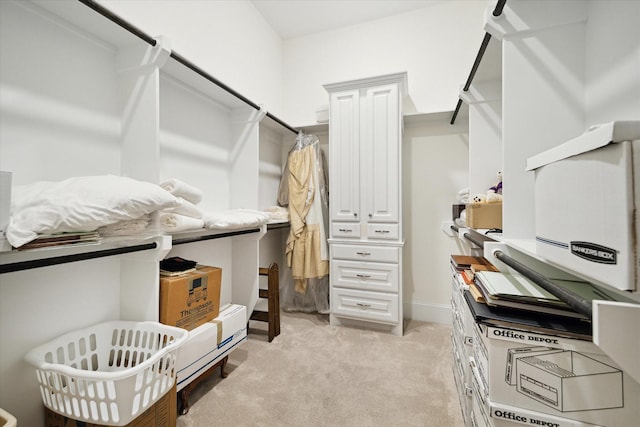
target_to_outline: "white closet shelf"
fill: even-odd
[[[104,238],[95,243],[55,246],[46,248],[33,249],[21,251],[15,250],[0,253],[0,274],[49,266],[131,253],[149,251],[150,256],[158,260],[171,248],[171,236],[156,235],[154,236],[135,237],[129,236]]]
[[[230,230],[205,230],[193,232],[187,232],[174,235],[134,236],[111,237],[102,239],[96,243],[57,246],[20,251],[14,250],[0,253],[0,274],[87,260],[133,253],[138,252],[145,253],[155,261],[160,261],[173,246],[202,241],[239,236],[249,234],[266,232],[266,226],[256,226]]]
[[[62,25],[69,27],[98,43],[109,45],[115,51],[133,46],[157,46],[157,39],[149,35],[93,0],[65,1],[32,0],[35,5],[51,19]],[[169,58],[161,68],[161,72],[178,80],[197,91],[215,100],[229,109],[248,107],[259,110],[261,107],[205,71],[175,51],[171,51]],[[299,131],[267,111],[266,116],[272,123],[297,134]],[[29,5],[24,7],[35,8]]]

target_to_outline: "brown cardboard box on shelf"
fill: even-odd
[[[491,229],[495,228],[500,229],[502,228],[502,202],[497,203],[474,203],[466,205],[466,223],[468,227],[479,229]]]
[[[222,269],[217,267],[198,265],[194,271],[177,276],[160,277],[160,308],[159,319],[161,323],[186,329],[191,330],[219,316]]]
[[[177,399],[176,384],[162,397],[158,401],[128,424],[124,427],[175,427],[177,420]],[[105,427],[100,424],[87,423],[63,416],[45,407],[45,427]]]

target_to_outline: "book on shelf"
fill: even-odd
[[[170,257],[160,261],[159,266],[160,275],[164,277],[172,277],[181,275],[196,271],[197,262],[193,260],[189,260],[179,257]]]
[[[196,271],[196,268],[191,268],[189,269],[177,271],[169,271],[161,269],[160,270],[160,276],[167,277],[173,277],[182,275]]]
[[[518,310],[502,307],[497,307],[477,302],[470,291],[464,291],[464,297],[467,304],[475,321],[490,326],[528,331],[537,333],[591,341],[592,339],[592,326],[591,322],[581,319],[554,315],[543,313],[536,313]]]
[[[537,312],[581,319],[587,319],[584,315],[573,310],[569,305],[524,276],[516,273],[500,273],[483,271],[475,274],[475,282],[485,299],[488,305]],[[588,282],[554,279],[550,279],[553,283],[578,295],[587,300],[600,299],[614,299],[608,296]]]
[[[100,236],[95,230],[90,232],[70,232],[45,235],[41,235],[37,238],[19,247],[18,250],[24,250],[50,247],[66,245],[91,244],[96,244],[101,240]]]
[[[458,255],[454,254],[450,256],[451,260],[451,263],[454,269],[459,272],[466,270],[479,271],[483,270],[496,271],[500,271],[484,257],[464,255]]]

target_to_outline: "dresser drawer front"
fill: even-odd
[[[341,260],[333,261],[331,269],[332,281],[333,286],[355,289],[389,292],[398,292],[399,274],[399,264],[390,264],[370,262],[361,262]]]
[[[399,240],[399,224],[367,224],[367,238],[377,240]]]
[[[331,227],[332,231],[332,237],[337,238],[347,238],[360,239],[360,223],[351,223],[342,222],[338,223],[332,223]]]
[[[394,294],[380,293],[332,287],[332,313],[337,316],[344,316],[349,318],[373,321],[391,324],[397,324],[399,320],[398,295]]]
[[[337,244],[332,246],[332,259],[341,259],[361,261],[387,262],[392,263],[398,263],[400,256],[400,248],[396,247],[369,246],[353,245],[343,245]]]

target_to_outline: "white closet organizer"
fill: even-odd
[[[398,336],[403,334],[402,285],[402,248],[404,243],[402,231],[401,174],[402,100],[406,93],[406,72],[383,76],[325,85],[330,97],[329,145],[330,151],[330,272],[331,325],[361,324],[378,329],[387,329]]]
[[[491,233],[494,242],[483,242],[477,231],[461,228],[455,232],[464,241],[474,240],[485,248],[478,251],[504,271],[515,271],[513,259],[545,277],[577,277],[605,287],[611,292],[618,292],[622,301],[634,300],[640,303],[640,289],[630,292],[623,292],[596,281],[583,272],[561,266],[536,254],[534,211],[534,175],[524,169],[528,158],[580,135],[591,125],[619,120],[637,120],[640,95],[640,75],[636,59],[639,34],[632,23],[640,8],[638,2],[612,2],[593,0],[583,2],[561,1],[500,0],[496,6],[503,12],[495,14],[496,2],[488,2],[485,25],[488,36],[484,59],[474,65],[470,77],[473,81],[459,96],[469,107],[469,194],[484,193],[495,181],[495,172],[503,171],[503,235]],[[637,381],[640,376],[636,361],[640,355],[629,343],[638,337],[635,327],[640,319],[640,305],[626,302],[601,301],[586,309],[593,309],[593,341],[624,371]],[[489,416],[487,425],[493,425],[495,419]],[[450,232],[448,224],[444,230]]]
[[[240,207],[257,209],[276,204],[276,190],[268,194],[280,179],[270,172],[280,167],[283,145],[293,140],[297,131],[194,66],[170,49],[170,41],[163,37],[151,38],[91,1],[10,1],[0,1],[0,170],[12,172],[14,186],[42,180],[57,181],[73,176],[115,174],[156,183],[176,177],[203,190],[202,210],[219,210]],[[0,405],[18,418],[21,425],[42,425],[41,397],[31,369],[21,360],[28,350],[67,331],[107,320],[158,320],[159,282],[158,261],[167,256],[181,256],[223,268],[221,302],[245,305],[249,316],[257,299],[259,258],[279,260],[280,254],[259,254],[260,240],[266,233],[265,226],[242,229],[231,233],[206,230],[171,236],[109,239],[98,245],[0,253]]]

